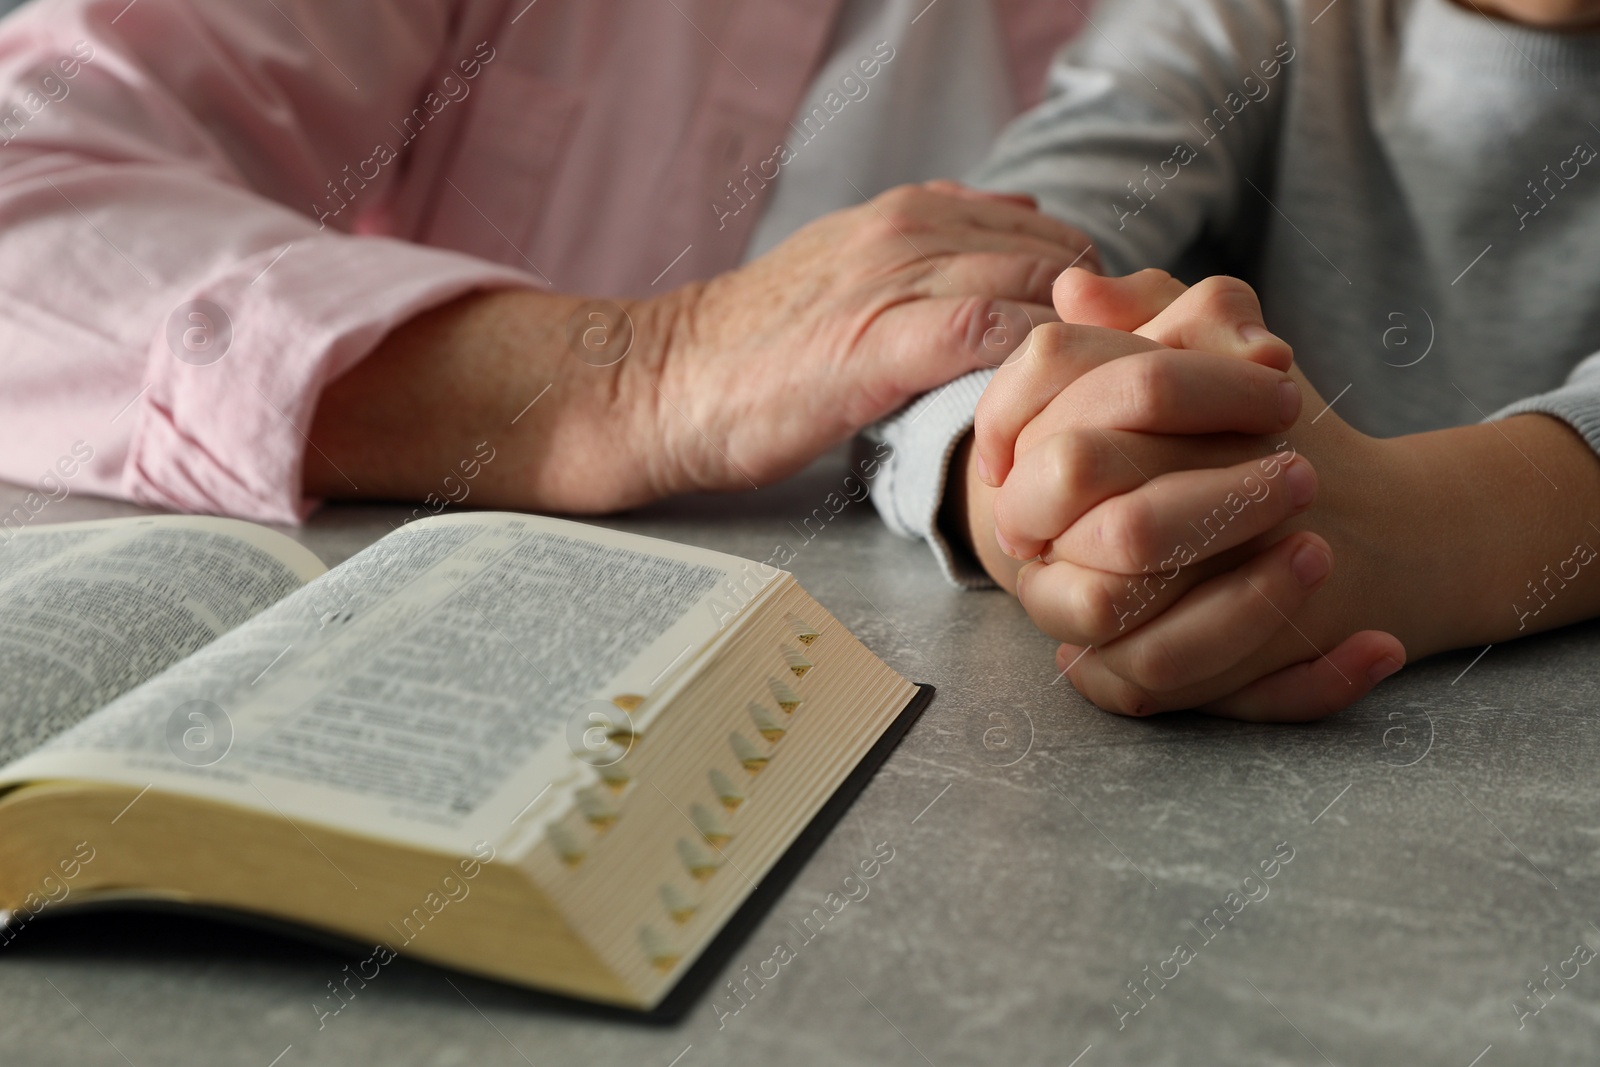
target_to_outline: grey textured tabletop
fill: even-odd
[[[395,964],[320,1028],[314,1006],[347,959],[321,949],[216,924],[147,919],[61,921],[0,951],[0,1062],[10,1067],[188,1064],[293,1067],[316,1064],[489,1065],[934,1064],[1172,1065],[1365,1064],[1466,1067],[1600,1062],[1600,924],[1600,625],[1415,664],[1341,716],[1307,727],[1254,726],[1184,715],[1134,721],[1096,711],[1056,677],[1051,645],[1003,593],[967,593],[945,586],[925,548],[889,535],[866,504],[850,504],[807,542],[801,523],[841,481],[845,468],[832,460],[783,485],[740,497],[673,501],[605,524],[761,559],[782,539],[799,551],[791,568],[811,593],[904,675],[938,685],[938,697],[687,1019],[674,1027],[619,1021],[422,965]],[[763,960],[881,842],[894,851],[864,899],[853,902],[742,1003],[722,983]],[[335,506],[292,533],[332,565],[387,531],[409,508]],[[75,497],[50,506],[52,522],[138,513],[133,507]],[[0,486],[0,510],[21,494]]]

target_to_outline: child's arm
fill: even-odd
[[[1203,232],[1227,232],[1242,210],[1261,205],[1245,178],[1265,189],[1283,103],[1304,62],[1289,43],[1284,0],[1123,0],[1096,9],[1093,24],[1054,61],[1046,101],[1008,129],[973,180],[994,190],[1026,190],[1036,195],[1043,210],[1093,239],[1109,272],[1121,274],[1148,266],[1172,267]],[[973,410],[990,372],[984,370],[933,392],[872,431],[885,458],[873,499],[891,529],[928,541],[948,574],[965,585],[983,581],[968,554],[949,545],[939,515],[950,456],[972,424]],[[993,315],[994,328],[982,335],[980,358],[997,367],[1030,325]]]
[[[1312,718],[1347,706],[1405,659],[1451,648],[1489,644],[1600,614],[1600,462],[1582,438],[1557,419],[1535,414],[1381,441],[1350,429],[1296,374],[1304,397],[1302,413],[1291,430],[1254,439],[1260,457],[1284,445],[1315,465],[1317,501],[1260,538],[1238,542],[1272,517],[1272,493],[1288,488],[1282,472],[1257,478],[1265,494],[1240,486],[1231,502],[1217,479],[1219,462],[1204,458],[1217,439],[1195,437],[1192,449],[1163,455],[1156,444],[1124,443],[1124,461],[1141,469],[1135,488],[1093,480],[1059,481],[1054,505],[1070,519],[1043,562],[1022,566],[1017,588],[1035,623],[1065,642],[1058,661],[1082,692],[1109,709],[1138,714],[1189,706],[1252,719]],[[992,541],[996,514],[1020,556],[1037,548],[1040,483],[1028,471],[1060,436],[1111,433],[1093,406],[1072,403],[1092,383],[1061,368],[1080,356],[1058,350],[1047,360],[1019,361],[1010,394],[992,389],[980,414],[979,438],[994,491],[970,459],[965,482],[973,546],[1001,580],[1016,566]],[[1137,592],[1115,570],[1139,570],[1105,555],[1108,529],[1124,541],[1174,544],[1153,566],[1159,581],[1136,578]],[[1218,358],[1171,385],[1164,403],[1172,413],[1203,400],[1235,370]],[[1301,584],[1294,570],[1295,538],[1314,538],[1331,552],[1332,574]],[[1059,401],[1033,415],[1016,384],[1031,373],[1064,384]],[[1170,413],[1146,424],[1183,434],[1181,422]],[[1197,558],[1171,565],[1186,544]],[[1016,411],[1033,417],[1018,435]],[[1001,401],[1011,414],[989,417]]]
[[[1007,129],[971,180],[982,187],[1033,194],[1044,211],[1093,236],[1110,274],[1122,274],[1148,266],[1171,267],[1202,235],[1231,233],[1243,210],[1266,207],[1248,183],[1267,188],[1289,83],[1301,74],[1283,0],[1121,0],[1098,6],[1092,23],[1052,64],[1046,99]]]

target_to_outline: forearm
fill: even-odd
[[[525,290],[475,292],[417,317],[392,332],[365,360],[324,388],[317,408],[304,468],[305,491],[309,496],[417,499],[442,491],[439,484],[486,441],[496,456],[473,481],[474,504],[590,514],[633,506],[676,490],[675,476],[663,466],[662,450],[651,447],[659,400],[652,383],[672,336],[682,301],[675,296],[623,305],[633,326],[626,356],[606,366],[608,351],[580,359],[584,299]],[[614,347],[628,343],[621,331],[611,331],[605,340]]]
[[[1545,415],[1520,415],[1498,422],[1470,425],[1382,442],[1407,474],[1400,484],[1412,487],[1391,500],[1371,500],[1372,511],[1391,510],[1393,518],[1386,524],[1396,590],[1390,604],[1411,656],[1511,639],[1600,615],[1600,459],[1567,424]]]

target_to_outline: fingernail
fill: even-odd
[[[1058,646],[1055,656],[1055,664],[1059,670],[1065,670],[1067,662],[1065,655],[1065,650],[1064,646]]]
[[[997,527],[993,535],[996,543],[1003,553],[1011,557],[1016,558],[1016,554],[1015,550],[1009,542],[1003,536]]]
[[[1301,401],[1300,392],[1296,384],[1292,382],[1282,382],[1280,386],[1280,419],[1286,425],[1292,425],[1299,412]]]
[[[1323,579],[1331,570],[1331,560],[1325,551],[1313,544],[1304,544],[1291,557],[1291,571],[1302,588],[1310,589]]]
[[[1251,323],[1240,328],[1239,333],[1244,340],[1250,343],[1254,343],[1262,341],[1278,341],[1279,339],[1262,325]]]
[[[1387,657],[1375,663],[1368,669],[1367,676],[1370,683],[1376,685],[1399,670],[1404,665],[1391,657]]]
[[[976,458],[976,470],[981,481],[993,488],[996,486],[984,457],[979,453]]]
[[[1289,465],[1284,474],[1287,489],[1293,506],[1298,509],[1306,507],[1314,500],[1317,490],[1317,480],[1314,472],[1308,463],[1298,459]]]

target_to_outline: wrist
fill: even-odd
[[[1359,572],[1348,577],[1363,594],[1362,614],[1350,620],[1354,628],[1382,630],[1394,634],[1405,647],[1408,659],[1414,660],[1470,642],[1477,622],[1463,555],[1468,552],[1460,511],[1464,502],[1452,478],[1441,478],[1432,449],[1418,449],[1418,435],[1383,439],[1362,436],[1363,446],[1356,451],[1356,460],[1368,473],[1365,477],[1352,471],[1340,488],[1361,500],[1342,500],[1346,515],[1356,516],[1361,531],[1348,540],[1348,558],[1335,561]]]
[[[1367,593],[1366,615],[1355,620],[1361,627],[1384,629],[1400,638],[1412,660],[1450,649],[1492,644],[1591,617],[1600,610],[1600,568],[1582,563],[1592,550],[1579,551],[1574,545],[1600,546],[1600,534],[1587,522],[1600,505],[1600,464],[1588,446],[1566,424],[1540,414],[1377,441],[1365,453],[1366,477],[1350,471],[1345,490],[1364,498],[1357,505],[1344,499],[1338,510],[1360,528],[1347,559],[1362,572],[1354,578]]]
[[[1565,422],[1536,413],[1397,439],[1394,444],[1408,455],[1413,473],[1408,480],[1417,524],[1404,544],[1432,547],[1415,555],[1428,557],[1432,644],[1418,653],[1500,642],[1588,618],[1600,611],[1600,567],[1591,562],[1600,534],[1591,523],[1600,510],[1600,463],[1588,445]]]
[[[695,456],[706,446],[687,415],[686,370],[694,361],[694,349],[700,336],[700,311],[705,283],[695,283],[657,297],[623,304],[632,326],[632,348],[618,366],[612,409],[615,415],[605,436],[613,443],[622,445],[641,480],[641,503],[693,491],[702,485]]]
[[[953,547],[969,551],[993,580],[1008,592],[1015,594],[1018,573],[1023,565],[1001,551],[994,535],[994,504],[998,491],[985,483],[976,472],[977,450],[974,444],[974,435],[970,430],[958,445],[952,457],[946,480],[946,493],[938,521]]]
[[[1434,457],[1417,448],[1418,435],[1378,439],[1357,430],[1326,409],[1313,418],[1302,418],[1286,437],[1296,452],[1311,461],[1318,478],[1318,496],[1311,509],[1287,523],[1282,531],[1311,530],[1327,540],[1333,551],[1333,573],[1326,586],[1312,597],[1307,609],[1318,622],[1312,643],[1340,640],[1362,629],[1391,633],[1404,645],[1409,660],[1458,644],[1459,612],[1442,607],[1460,599],[1461,574],[1441,545],[1459,534],[1455,509],[1461,501],[1445,489],[1434,469]],[[1291,372],[1313,400],[1317,396],[1296,367]],[[1320,400],[1306,405],[1307,414],[1321,407]]]

